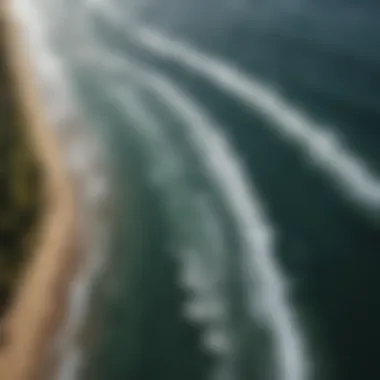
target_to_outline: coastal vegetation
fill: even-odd
[[[2,32],[3,26],[0,19],[0,318],[4,315],[23,270],[24,265],[32,250],[35,233],[34,229],[40,202],[40,187],[38,165],[32,150],[28,143],[27,132],[27,121],[22,115],[20,102],[12,82],[12,76],[6,53],[6,34]]]

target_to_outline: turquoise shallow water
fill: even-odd
[[[107,266],[94,284],[86,326],[87,338],[80,348],[83,355],[83,369],[67,379],[194,379],[333,380],[377,377],[380,304],[377,296],[378,274],[380,183],[379,114],[380,86],[378,6],[368,1],[357,6],[345,1],[331,3],[303,1],[294,2],[192,1],[123,2],[115,0],[55,4],[46,10],[55,26],[52,41],[57,55],[63,60],[81,108],[98,127],[97,134],[104,143],[114,179],[116,206],[113,220],[112,247],[107,254]]]

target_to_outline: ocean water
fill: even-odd
[[[378,361],[380,330],[379,266],[380,158],[380,8],[376,2],[289,0],[285,1],[211,0],[118,0],[42,1],[31,6],[29,0],[21,0],[29,33],[35,35],[40,47],[33,49],[53,66],[60,65],[60,81],[70,85],[70,93],[93,135],[100,141],[107,159],[113,203],[109,218],[110,240],[102,252],[102,265],[96,276],[78,285],[86,302],[71,303],[72,313],[82,310],[82,324],[71,338],[58,375],[59,380],[120,379],[311,380],[376,379],[380,373]]]

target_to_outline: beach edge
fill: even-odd
[[[37,89],[36,76],[21,33],[21,26],[11,13],[9,1],[0,5],[0,16],[5,24],[7,52],[12,77],[17,93],[23,118],[27,123],[26,127],[31,145],[43,171],[43,193],[44,201],[41,219],[38,223],[38,244],[26,270],[25,274],[17,291],[11,308],[7,316],[4,330],[7,342],[0,352],[0,379],[8,380],[40,380],[52,374],[58,358],[52,347],[55,337],[63,323],[68,302],[69,284],[77,269],[79,244],[77,245],[75,207],[73,185],[68,171],[63,162],[63,155],[56,137],[48,123],[46,115],[43,110],[41,97]]]

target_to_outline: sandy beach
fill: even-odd
[[[4,1],[0,7],[1,22],[6,35],[10,70],[18,93],[20,108],[35,152],[43,169],[44,207],[38,226],[38,244],[27,268],[10,309],[2,326],[5,342],[0,352],[0,380],[39,380],[45,378],[53,369],[55,361],[52,345],[55,334],[63,321],[68,300],[68,285],[78,267],[78,240],[76,234],[73,188],[69,174],[64,164],[58,142],[49,125],[42,108],[30,59],[23,43],[19,26],[12,18]]]

